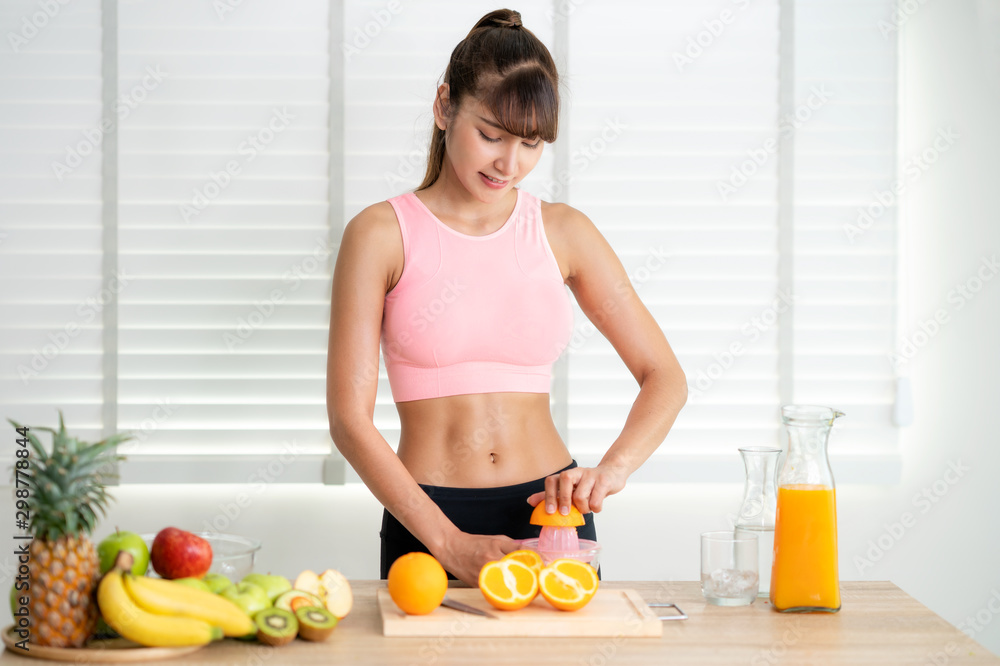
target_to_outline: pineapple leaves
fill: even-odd
[[[126,459],[115,450],[120,443],[133,438],[129,433],[117,433],[97,442],[82,441],[67,433],[63,413],[59,411],[59,430],[45,427],[27,429],[27,439],[34,453],[29,481],[32,491],[27,500],[30,513],[30,532],[38,538],[50,540],[92,532],[101,516],[106,516],[107,508],[112,500],[105,487],[106,480],[118,478],[116,462]],[[52,448],[48,452],[32,430],[52,433]],[[23,432],[25,427],[8,418],[13,426]]]
[[[36,436],[29,429],[27,432],[27,438],[37,458],[38,457],[45,457],[45,451],[43,446]],[[24,429],[25,427],[8,418],[8,422],[10,423],[18,430]]]
[[[78,530],[77,527],[78,523],[76,506],[72,505],[67,506],[63,504],[64,509],[64,513],[66,521],[66,532],[69,534],[76,534]]]
[[[81,519],[86,527],[85,528],[87,532],[91,532],[97,524],[97,515],[89,504],[81,504],[80,509]],[[102,516],[104,513],[102,509]]]

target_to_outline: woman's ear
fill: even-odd
[[[433,110],[436,126],[444,132],[447,128],[450,107],[449,88],[447,82],[439,86],[433,106]]]

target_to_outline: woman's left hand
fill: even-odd
[[[576,467],[545,478],[545,491],[530,495],[527,501],[533,506],[544,500],[547,506],[546,510],[550,513],[558,511],[564,515],[568,515],[572,503],[581,513],[600,512],[605,498],[620,491],[624,488],[627,476],[624,469],[601,464],[592,468]]]

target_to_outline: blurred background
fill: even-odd
[[[562,74],[560,135],[522,187],[546,200],[567,202],[590,216],[612,244],[686,369],[691,397],[665,444],[597,518],[606,579],[697,580],[699,532],[731,526],[743,494],[739,446],[783,444],[777,407],[788,402],[824,404],[847,412],[835,427],[829,454],[838,484],[841,579],[890,581],[999,654],[1000,534],[994,529],[1000,459],[988,416],[999,402],[1000,204],[994,192],[1000,141],[1000,3],[996,0],[744,0],[674,1],[535,0],[520,7],[524,23],[550,48]],[[146,534],[168,525],[247,535],[262,540],[257,569],[294,577],[301,569],[338,568],[350,578],[377,578],[381,507],[331,447],[325,411],[325,361],[331,271],[343,225],[365,206],[413,189],[424,175],[433,96],[453,47],[493,5],[477,1],[1,0],[0,19],[0,398],[4,416],[35,426],[54,425],[61,408],[70,430],[86,438],[129,429],[115,503],[94,538],[121,528]],[[620,359],[577,309],[574,336],[554,372],[552,415],[577,461],[594,464],[619,432],[638,389]],[[374,421],[393,447],[400,427],[382,369]],[[13,579],[14,557],[0,556],[0,590]],[[13,516],[12,494],[4,492],[0,514]],[[12,430],[0,462],[13,461]]]

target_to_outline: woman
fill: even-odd
[[[536,166],[545,143],[556,139],[558,111],[558,72],[546,47],[521,24],[518,12],[500,9],[483,17],[455,49],[433,105],[435,123],[426,178],[417,190],[365,208],[345,228],[334,274],[328,364],[328,408],[333,442],[385,508],[382,532],[382,578],[395,558],[414,549],[432,553],[453,576],[475,586],[481,566],[518,548],[518,539],[538,535],[527,522],[534,505],[544,500],[548,512],[568,513],[571,503],[587,516],[581,537],[596,539],[592,515],[662,443],[686,398],[686,379],[660,328],[638,298],[613,250],[587,217],[567,205],[545,203],[515,187]],[[595,468],[577,467],[552,422],[548,394],[552,365],[570,340],[572,312],[564,285],[568,285],[584,313],[613,345],[641,387],[621,433]],[[397,456],[373,425],[380,343],[402,428]]]

